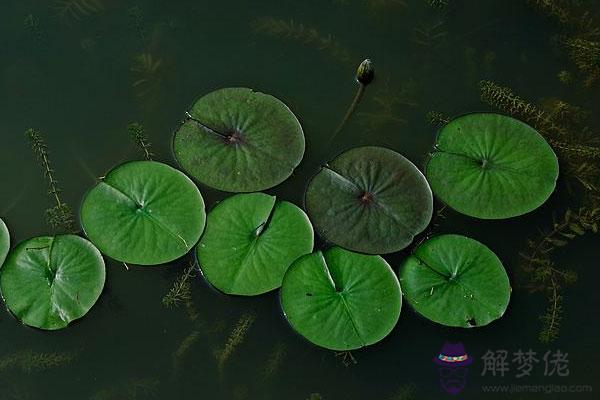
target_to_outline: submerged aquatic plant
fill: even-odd
[[[201,337],[201,333],[197,330],[193,330],[187,335],[179,345],[176,350],[172,355],[173,363],[173,368],[175,372],[179,371],[184,359],[194,344],[198,342]]]
[[[435,8],[442,9],[448,6],[449,2],[449,0],[427,0],[427,4],[431,7]]]
[[[132,84],[136,97],[141,100],[146,100],[148,105],[152,105],[156,99],[162,83],[164,74],[163,67],[163,60],[159,58],[155,58],[152,54],[144,53],[135,57],[131,70],[133,74],[134,80]]]
[[[53,7],[56,11],[58,17],[67,24],[76,21],[80,21],[85,18],[98,13],[104,10],[104,5],[102,0],[54,0]]]
[[[4,357],[0,358],[0,372],[5,372],[11,370],[18,370],[27,373],[43,371],[67,365],[73,361],[78,356],[77,352],[64,353],[52,352],[36,352],[32,350],[26,350],[14,353]]]
[[[600,226],[600,207],[591,209],[583,207],[576,211],[568,209],[560,220],[554,219],[550,229],[541,231],[538,239],[528,241],[528,249],[520,255],[523,259],[522,268],[528,278],[526,286],[531,292],[542,292],[546,294],[548,299],[548,306],[541,318],[542,323],[539,338],[542,342],[550,342],[558,337],[563,309],[563,302],[562,287],[573,284],[577,279],[577,274],[572,270],[559,267],[551,258],[552,253],[558,248],[566,246],[569,242],[589,232],[597,234]]]
[[[427,112],[426,116],[426,120],[427,122],[435,127],[440,127],[450,122],[450,118],[445,114],[441,112],[435,111],[431,111]]]
[[[231,332],[223,349],[216,350],[215,353],[219,371],[222,375],[226,364],[238,348],[244,341],[249,330],[257,318],[254,314],[244,314],[238,321],[234,328]]]
[[[165,307],[170,308],[177,307],[182,304],[185,305],[188,317],[191,321],[195,321],[199,316],[192,299],[191,288],[191,279],[196,276],[197,268],[195,263],[191,263],[176,280],[167,294],[163,297],[162,302]]]
[[[43,29],[40,22],[39,18],[38,18],[32,14],[28,14],[25,18],[23,24],[24,22],[24,27],[34,39],[34,40],[40,44],[45,43],[46,39],[45,31]]]
[[[131,378],[116,384],[112,384],[108,387],[97,392],[89,398],[91,400],[144,400],[158,397],[158,390],[159,382],[153,379],[145,378]]]
[[[74,232],[75,219],[71,208],[61,200],[60,196],[61,190],[59,186],[50,162],[48,149],[43,137],[40,133],[33,129],[28,129],[25,133],[31,144],[32,150],[36,155],[46,177],[48,181],[48,194],[55,200],[56,205],[46,210],[46,216],[47,222],[53,230],[65,232]]]
[[[136,122],[131,122],[133,123],[128,124],[127,129],[129,133],[131,138],[134,142],[140,149],[143,153],[147,161],[152,161],[154,155],[151,150],[151,144],[145,132],[144,126],[140,123]]]
[[[448,33],[445,28],[445,22],[442,18],[431,22],[422,22],[418,24],[418,26],[413,29],[411,37],[411,42],[426,49],[430,49],[440,43],[440,41],[446,37]]]
[[[264,370],[262,372],[263,376],[263,380],[267,381],[273,377],[276,374],[283,364],[284,361],[287,354],[287,347],[284,342],[278,341],[273,347],[270,354],[268,359],[265,364]]]
[[[588,87],[593,86],[600,77],[600,41],[586,39],[579,37],[567,37],[562,40],[562,43],[565,47],[571,59],[582,75],[583,77],[583,86]]]
[[[416,91],[416,82],[412,79],[408,79],[399,89],[390,87],[389,80],[386,80],[379,90],[373,95],[373,100],[377,107],[376,111],[368,112],[361,112],[357,114],[360,118],[360,122],[366,132],[373,132],[390,125],[400,125],[405,124],[406,120],[398,116],[399,112],[398,107],[414,107],[418,105],[415,99]]]
[[[413,383],[409,383],[411,384],[406,384],[399,387],[394,394],[387,400],[411,400],[416,398],[417,386]]]
[[[305,26],[303,23],[298,23],[292,20],[288,21],[271,17],[262,17],[253,20],[250,25],[253,31],[260,34],[264,34],[282,39],[287,39],[296,41],[325,53],[340,61],[345,63],[351,60],[350,52],[345,48],[330,34],[323,34],[314,28]]]
[[[128,14],[131,21],[136,34],[140,41],[145,42],[147,41],[148,36],[145,24],[145,19],[143,11],[138,5],[132,7],[128,10]]]

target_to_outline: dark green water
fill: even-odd
[[[365,144],[391,147],[421,166],[437,132],[426,120],[425,113],[435,109],[450,115],[490,109],[479,100],[478,80],[490,79],[509,86],[529,100],[557,96],[594,111],[598,98],[598,90],[567,87],[555,78],[559,70],[573,69],[570,59],[551,42],[560,29],[522,1],[452,1],[443,11],[429,6],[425,0],[395,1],[310,0],[220,1],[102,0],[105,9],[65,21],[59,19],[52,0],[4,0],[0,5],[0,216],[7,221],[15,242],[47,232],[43,214],[50,202],[45,195],[46,184],[22,133],[31,126],[44,132],[67,201],[76,208],[95,179],[120,162],[141,157],[127,137],[126,125],[135,120],[143,123],[160,160],[174,165],[170,144],[172,133],[195,98],[219,87],[245,86],[269,93],[285,101],[302,121],[308,149],[300,167],[290,179],[269,192],[301,205],[306,182],[324,160],[344,149]],[[438,372],[431,361],[445,341],[461,341],[475,359],[462,398],[505,397],[509,395],[482,394],[482,384],[594,385],[598,376],[598,322],[596,316],[599,236],[586,236],[559,252],[560,262],[578,271],[580,281],[565,291],[565,313],[559,338],[549,345],[538,342],[539,319],[545,307],[544,296],[515,288],[506,316],[486,327],[469,330],[443,328],[419,317],[405,304],[396,330],[380,344],[353,353],[358,363],[347,367],[331,352],[316,348],[294,333],[281,314],[277,292],[250,299],[229,297],[212,290],[198,275],[193,282],[193,303],[200,317],[191,323],[184,307],[168,310],[160,302],[189,260],[161,267],[124,269],[124,265],[107,260],[107,281],[103,295],[90,313],[67,329],[50,333],[24,327],[6,311],[0,317],[0,399],[308,399],[361,399],[427,399],[447,396],[438,385]],[[556,194],[546,205],[524,217],[501,221],[480,221],[449,212],[438,231],[466,234],[487,244],[503,261],[511,277],[515,276],[526,241],[568,205],[566,197]],[[568,352],[570,373],[568,377],[544,376],[544,362],[536,365],[530,378],[514,378],[516,363],[504,377],[481,376],[481,356],[488,350],[524,350],[535,349],[540,359],[547,350]],[[368,89],[362,105],[331,150],[324,147],[355,92],[354,69],[365,56],[374,59],[378,78]],[[338,47],[257,32],[251,23],[264,16],[316,28],[322,38],[332,37]],[[8,360],[10,355],[27,351],[76,354],[69,364],[28,372]],[[224,347],[238,320],[247,313],[257,317],[243,340],[220,371],[214,353]],[[157,70],[149,73],[134,73],[136,56],[148,54]],[[594,398],[592,394],[520,394],[513,398]],[[174,356],[182,341],[195,330],[198,337],[182,357]],[[210,206],[227,195],[202,186],[204,198]],[[281,361],[268,373],[274,349],[284,349]],[[385,257],[397,269],[403,254]],[[411,396],[396,396],[402,388],[415,392]],[[589,125],[600,126],[600,117],[592,115]],[[432,26],[429,39],[417,33]],[[35,27],[23,22],[31,14]]]

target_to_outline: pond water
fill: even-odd
[[[44,179],[23,133],[29,126],[40,130],[46,137],[65,200],[76,209],[97,178],[119,163],[143,157],[129,140],[126,127],[132,121],[143,123],[158,159],[175,166],[171,148],[172,134],[196,97],[221,87],[244,86],[272,94],[290,106],[304,126],[307,148],[302,164],[290,179],[268,192],[301,206],[307,182],[321,164],[344,149],[362,145],[391,147],[422,167],[438,129],[427,121],[427,112],[438,111],[450,116],[493,109],[480,99],[479,80],[493,80],[538,105],[554,97],[593,111],[598,100],[597,86],[583,87],[568,52],[556,42],[570,31],[523,1],[332,0],[196,1],[134,0],[3,0],[0,5],[0,214],[11,230],[14,243],[48,232],[43,213],[50,204]],[[509,394],[483,393],[488,385],[520,385],[510,398],[593,398],[593,393],[550,394],[526,392],[529,385],[594,385],[598,376],[598,324],[593,311],[598,302],[597,234],[576,239],[551,255],[559,266],[576,270],[580,280],[565,290],[560,335],[549,344],[537,340],[547,303],[545,293],[531,293],[516,283],[528,239],[537,239],[540,229],[552,228],[553,214],[560,218],[567,208],[577,208],[579,199],[562,182],[547,204],[527,215],[507,220],[482,221],[447,210],[435,232],[465,234],[487,244],[503,261],[514,287],[507,315],[484,328],[451,329],[426,321],[405,304],[398,325],[385,340],[368,348],[343,355],[315,347],[293,332],[283,317],[277,292],[253,298],[228,297],[211,288],[199,274],[192,278],[192,301],[175,308],[165,307],[161,301],[189,263],[190,257],[161,267],[129,267],[107,259],[107,282],[102,296],[86,317],[60,332],[46,332],[23,326],[6,311],[0,315],[0,399],[398,399],[430,399],[449,396],[440,386],[438,369],[432,361],[446,342],[462,342],[473,360],[463,398],[501,398]],[[377,78],[368,88],[359,109],[331,147],[328,141],[356,92],[355,67],[368,56],[375,63]],[[531,376],[519,378],[513,353],[531,349],[538,354]],[[508,371],[501,376],[501,364],[483,374],[485,353],[506,350]],[[554,355],[568,352],[568,370],[545,371],[544,354]],[[228,194],[200,187],[209,208]],[[593,113],[583,122],[593,133],[600,125],[599,116]],[[385,257],[395,270],[407,254],[403,252]],[[591,2],[579,1],[578,7],[599,11]]]

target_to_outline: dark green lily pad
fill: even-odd
[[[244,88],[227,88],[212,92],[198,99],[187,114],[188,118],[174,135],[173,149],[176,158],[183,169],[200,182],[216,189],[232,192],[251,192],[263,190],[277,185],[287,179],[299,164],[304,154],[305,142],[302,128],[296,117],[284,103],[269,95]]]
[[[99,250],[85,239],[74,235],[58,235],[32,238],[17,245],[9,254],[0,271],[0,288],[6,305],[13,315],[25,324],[34,327],[49,330],[63,329],[71,322],[84,316],[96,302],[103,290],[105,279],[105,265]]]
[[[310,217],[320,235],[330,242],[351,250],[372,254],[385,254],[401,250],[412,242],[415,235],[423,231],[431,221],[433,206],[432,193],[424,176],[411,162],[401,155],[389,149],[378,147],[359,147],[344,152],[324,167],[310,182],[306,194],[306,207]]]
[[[511,290],[509,280],[501,261],[489,248],[477,241],[460,235],[442,235],[431,238],[417,247],[412,255],[406,259],[400,269],[399,275],[405,298],[414,309],[428,319],[447,326],[464,327],[484,326],[501,317],[508,306]]]
[[[483,219],[499,219],[517,216],[530,212],[544,203],[554,191],[559,170],[557,158],[551,147],[537,131],[519,120],[498,114],[488,113],[475,113],[459,117],[451,121],[440,130],[435,149],[426,167],[426,174],[434,193],[452,208],[461,213]]]
[[[323,253],[319,251],[302,257],[293,264],[285,275],[281,291],[281,304],[286,317],[291,325],[297,332],[316,345],[333,350],[343,351],[356,349],[376,343],[388,335],[397,323],[400,314],[402,297],[399,283],[393,271],[382,257],[355,253],[338,247],[333,247]]]
[[[141,265],[155,265],[170,262],[186,254],[198,241],[203,231],[206,218],[203,199],[196,185],[181,172],[165,164],[148,161],[136,161],[126,163],[113,169],[85,197],[81,210],[81,222],[86,235],[98,248],[104,254],[118,261]]]
[[[202,273],[211,284],[223,292],[238,295],[258,295],[280,287],[286,270],[299,257],[313,251],[313,230],[306,214],[294,204],[284,201],[276,201],[276,197],[261,193],[233,195],[216,206],[208,215],[206,230],[198,246],[197,254]]]
[[[10,235],[7,227],[2,219],[0,219],[0,267],[1,267],[10,249]]]

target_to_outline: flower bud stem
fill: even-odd
[[[335,131],[330,141],[332,143],[333,143],[348,121],[355,111],[357,107],[361,101],[363,97],[365,92],[366,86],[365,84],[359,82],[359,86],[355,96],[352,102],[347,110],[345,115]]]

